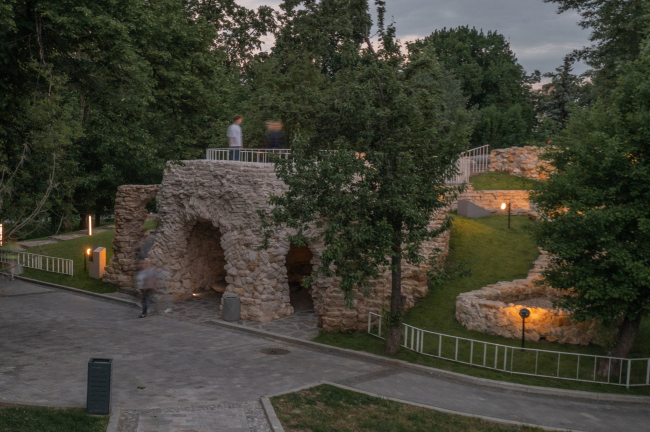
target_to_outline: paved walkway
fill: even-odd
[[[138,309],[18,281],[0,283],[0,381],[0,401],[65,406],[84,406],[87,363],[90,357],[108,357],[114,359],[113,410],[120,413],[117,430],[121,432],[238,431],[269,431],[259,403],[260,396],[289,390],[323,380],[333,381],[376,393],[457,411],[544,425],[588,431],[648,430],[650,411],[647,406],[577,401],[492,390],[341,356],[319,352],[206,324],[195,323],[159,315],[138,319]],[[285,355],[269,355],[269,348],[282,348],[290,351]]]
[[[33,247],[56,243],[60,242],[74,239],[87,236],[87,230],[84,230],[74,233],[51,236],[46,239],[36,240],[31,240],[19,241],[18,243],[23,249],[27,249]],[[97,227],[93,229],[93,234],[97,234],[106,231],[110,230],[115,229],[115,225],[102,225],[104,226]]]
[[[214,292],[205,292],[180,301],[172,302],[172,312],[168,314],[162,312],[168,305],[163,299],[154,308],[154,313],[163,314],[168,317],[200,324],[204,324],[223,320],[219,314],[219,309],[221,302],[221,295]],[[241,325],[282,335],[308,340],[315,338],[319,333],[317,325],[319,316],[312,310],[298,312],[289,317],[271,322],[262,323],[242,320],[235,322]]]

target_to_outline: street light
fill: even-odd
[[[501,206],[501,210],[505,210],[507,206],[508,214],[508,227],[510,230],[511,210],[511,204],[509,201],[506,205],[506,203],[502,203]]]
[[[525,340],[525,319],[529,317],[530,315],[530,311],[526,308],[522,308],[519,312],[519,314],[522,319],[522,349],[524,348]]]

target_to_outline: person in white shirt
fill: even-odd
[[[240,115],[235,115],[233,122],[228,128],[227,132],[227,136],[229,140],[230,156],[230,160],[240,161],[240,151],[243,147],[242,130],[240,125],[242,121],[243,117]]]

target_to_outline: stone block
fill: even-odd
[[[481,207],[469,201],[465,200],[459,200],[458,203],[457,211],[460,216],[471,218],[477,218],[493,216],[493,214]]]

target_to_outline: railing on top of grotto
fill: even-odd
[[[473,366],[515,374],[557,379],[632,387],[650,385],[650,358],[626,358],[516,347],[449,335],[417,328],[403,323],[402,347],[423,355]],[[382,316],[369,311],[368,320],[368,334],[384,340],[386,329],[382,327]],[[606,359],[606,376],[602,376],[597,372],[601,359]]]
[[[206,150],[206,159],[217,161],[236,161],[254,163],[272,163],[274,158],[280,158],[285,159],[289,157],[291,149],[261,149],[243,148],[238,150],[234,150],[229,148],[214,148]],[[482,173],[488,171],[489,163],[489,144],[466,151],[462,153],[456,163],[456,173],[448,177],[447,184],[456,184],[465,183],[469,181],[470,176]]]

